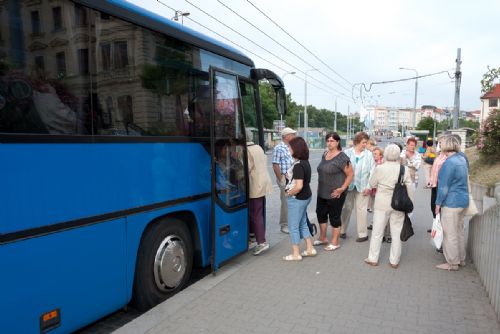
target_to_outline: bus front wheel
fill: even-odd
[[[177,292],[187,283],[191,273],[193,262],[193,247],[191,237],[188,229],[183,222],[175,219],[168,219],[168,221],[162,221],[154,225],[146,231],[141,241],[137,260],[133,293],[135,306],[140,310],[144,311],[151,308]]]

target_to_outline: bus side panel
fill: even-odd
[[[183,211],[189,211],[194,214],[199,235],[202,266],[204,267],[210,264],[211,247],[210,216],[210,198],[199,200],[165,209],[127,217],[127,303],[131,300],[137,256],[140,244],[141,238],[145,230],[148,223],[160,217],[173,213]],[[196,242],[193,238],[193,244]]]
[[[6,233],[115,212],[157,203],[185,198],[210,192],[210,156],[200,143],[155,143],[71,144],[0,144],[0,171],[4,177],[0,194],[0,233]],[[30,209],[25,211],[27,204]]]
[[[86,325],[118,309],[126,304],[125,265],[125,218],[103,223],[7,244],[0,246],[0,264],[3,269],[0,279],[0,328],[3,333],[40,333],[40,317],[43,313],[60,308],[61,326],[49,333],[67,333]]]

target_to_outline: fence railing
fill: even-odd
[[[500,322],[500,204],[497,204],[485,211],[482,215],[478,215],[472,218],[469,223],[468,248],[469,255],[475,266],[489,297],[491,303],[495,310],[498,319]]]

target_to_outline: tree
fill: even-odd
[[[488,161],[490,163],[494,163],[500,161],[500,111],[499,109],[491,111],[485,121],[484,120],[483,126],[478,143],[478,147],[480,154],[484,161]]]
[[[483,79],[481,80],[482,92],[482,93],[486,93],[492,90],[494,81],[500,77],[500,67],[498,68],[491,68],[487,66],[488,71],[483,75]]]
[[[434,127],[434,119],[431,117],[425,117],[421,119],[417,125],[417,130],[427,130],[430,132],[428,133],[433,133]]]

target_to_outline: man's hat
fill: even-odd
[[[296,134],[296,131],[288,127],[284,128],[281,132],[281,135],[284,136],[288,135],[289,134]]]

